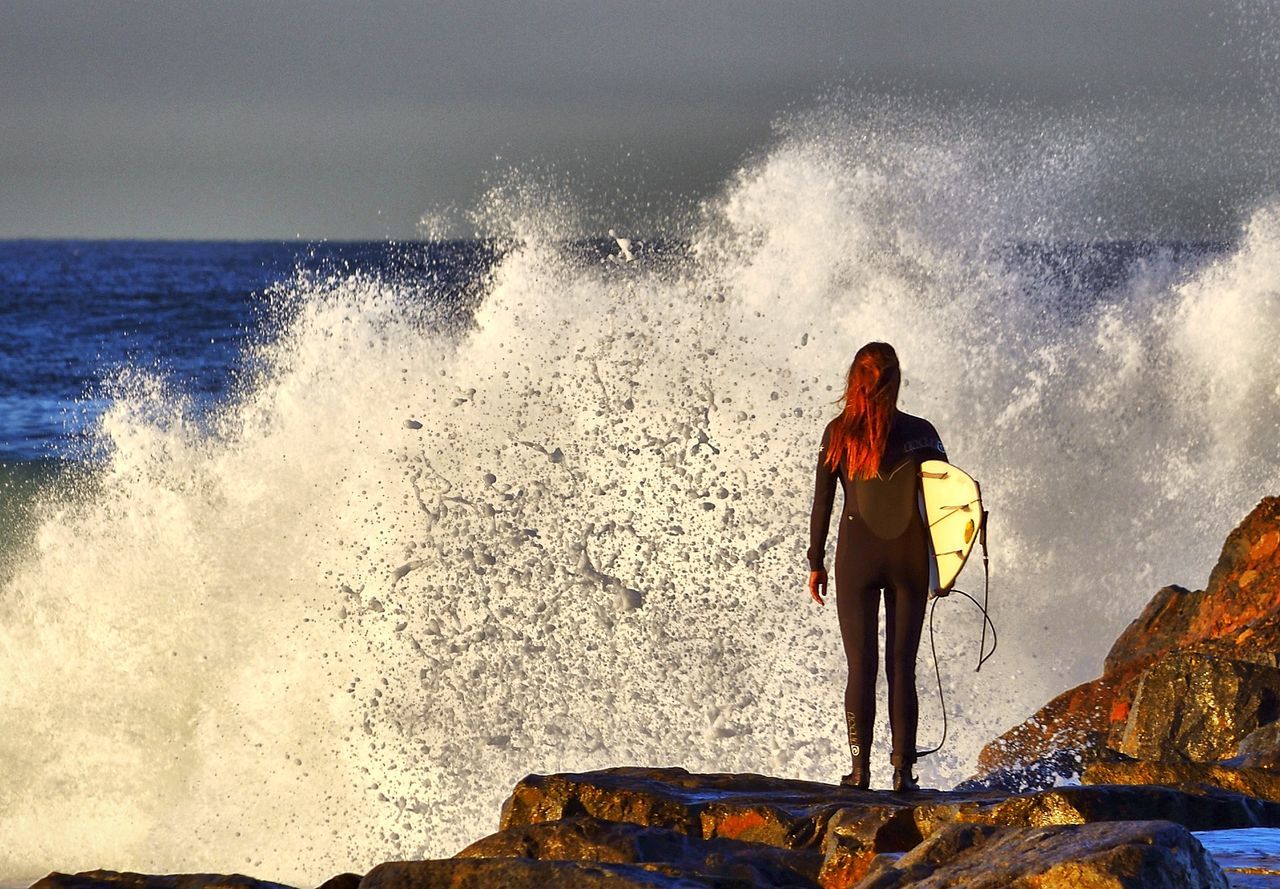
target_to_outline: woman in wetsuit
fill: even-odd
[[[880,594],[884,591],[886,618],[885,661],[892,740],[893,785],[896,792],[919,789],[911,768],[915,762],[918,712],[915,666],[929,590],[929,544],[927,530],[918,506],[919,464],[926,459],[947,459],[939,437],[931,422],[896,409],[901,375],[895,350],[887,343],[869,342],[858,351],[848,372],[843,411],[825,428],[818,458],[809,550],[811,596],[822,606],[829,582],[823,560],[837,477],[845,493],[838,537],[835,573],[838,617],[849,670],[845,696],[846,725],[853,770],[841,783],[866,789],[870,782],[869,758],[876,703],[875,698],[878,652],[877,636]]]

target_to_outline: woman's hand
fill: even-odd
[[[820,606],[825,604],[823,597],[827,594],[828,579],[826,570],[810,571],[808,587],[811,596]]]

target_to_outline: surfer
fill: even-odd
[[[808,555],[810,595],[821,606],[829,583],[823,560],[837,477],[845,493],[838,537],[835,572],[838,616],[848,667],[844,714],[853,767],[841,784],[868,789],[878,655],[877,635],[880,595],[884,592],[886,620],[885,662],[892,741],[893,787],[896,792],[919,789],[911,768],[915,762],[918,712],[915,666],[929,591],[930,559],[928,532],[918,507],[919,464],[926,459],[947,459],[943,446],[931,422],[898,410],[897,401],[901,378],[898,358],[891,345],[873,341],[860,348],[849,368],[842,412],[825,427],[818,459]]]

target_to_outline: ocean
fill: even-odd
[[[1086,237],[1049,219],[1064,206],[1061,157],[1030,158],[1017,176],[996,173],[945,144],[819,127],[798,124],[669,230],[634,233],[635,263],[614,262],[608,227],[575,218],[572,198],[538,182],[507,181],[486,199],[475,239],[386,243],[7,242],[0,245],[0,676],[0,873],[9,884],[52,870],[238,871],[304,885],[388,859],[447,855],[494,829],[503,797],[523,774],[643,763],[832,780],[842,772],[842,657],[834,613],[808,601],[804,549],[817,443],[855,348],[872,338],[893,342],[904,362],[903,408],[933,419],[953,459],[981,481],[992,513],[992,615],[1000,631],[1000,652],[977,674],[978,614],[953,598],[935,621],[951,726],[947,747],[919,767],[925,784],[946,787],[970,774],[981,746],[1065,688],[1096,675],[1111,641],[1163,584],[1203,585],[1227,533],[1263,495],[1278,491],[1280,204],[1248,208],[1236,238],[1210,243],[1171,237]],[[939,703],[922,677],[922,744],[941,733]],[[888,765],[877,747],[874,780],[885,785]]]

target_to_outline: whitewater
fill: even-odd
[[[1224,249],[1180,252],[1151,248],[1098,298],[1079,303],[1064,275],[1016,258],[1021,246],[1084,238],[1077,207],[1108,153],[1076,130],[994,140],[988,128],[956,121],[842,113],[829,107],[784,118],[773,142],[741,166],[717,194],[638,245],[636,263],[608,264],[576,238],[617,223],[583,219],[572,190],[517,172],[500,180],[471,216],[500,258],[476,277],[465,313],[432,287],[363,273],[298,276],[268,295],[276,322],[255,339],[234,392],[209,410],[161,375],[138,369],[118,375],[94,433],[95,459],[44,490],[0,588],[0,876],[14,884],[50,871],[241,872],[303,885],[390,859],[445,856],[495,829],[499,804],[522,775],[636,764],[834,781],[846,768],[841,709],[844,664],[834,610],[809,601],[804,553],[818,442],[855,349],[873,338],[894,343],[903,362],[902,408],[933,420],[953,460],[980,480],[992,517],[992,615],[1000,631],[1000,652],[975,674],[980,615],[961,600],[942,602],[935,622],[951,728],[947,747],[918,767],[924,785],[947,787],[972,773],[980,747],[1065,688],[1096,675],[1110,642],[1162,584],[1203,585],[1224,537],[1261,496],[1280,490],[1274,447],[1280,427],[1280,200],[1249,207],[1239,238]],[[922,744],[942,732],[924,648],[920,667]],[[883,711],[872,771],[877,787],[889,779]],[[972,565],[959,585],[981,589]]]

